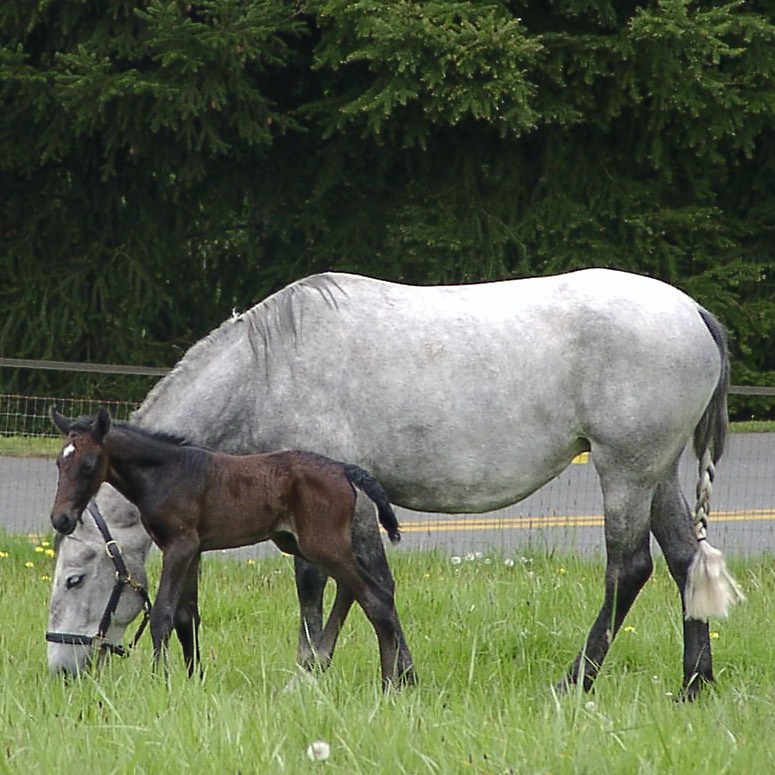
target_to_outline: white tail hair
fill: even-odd
[[[698,543],[698,549],[689,567],[685,595],[685,618],[690,619],[697,619],[705,621],[710,617],[727,617],[730,606],[745,599],[745,595],[728,570],[721,551],[711,545],[706,538],[710,499],[715,475],[715,469],[710,451],[705,449],[699,464],[699,477],[696,493],[697,497],[694,515],[694,528]]]

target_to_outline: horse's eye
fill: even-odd
[[[81,585],[84,578],[84,574],[76,574],[71,576],[67,577],[66,582],[66,588],[71,589],[75,588]]]

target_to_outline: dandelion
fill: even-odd
[[[45,550],[46,549],[42,546],[36,546],[33,550],[37,553],[43,553]]]
[[[42,540],[40,543],[41,546],[45,548],[46,547],[50,547],[51,543],[47,540]]]
[[[46,548],[44,552],[45,555],[50,558],[55,558],[56,554],[54,550],[50,548]]]
[[[514,567],[515,563],[514,559],[508,558],[504,561],[504,563],[507,568],[511,568]]]
[[[457,565],[461,564],[462,560],[463,559],[459,556],[452,556],[451,558],[451,562],[453,565]]]
[[[560,567],[558,572],[559,572],[560,575],[564,575],[567,574],[567,570],[563,567]]]
[[[0,551],[0,559],[8,558],[9,557],[9,553],[6,551]]]
[[[623,631],[629,633],[634,633],[636,630],[634,626],[628,625],[623,627]]]
[[[24,567],[27,568],[34,568],[35,566],[34,562],[28,561],[24,563]]]
[[[248,559],[246,564],[249,566],[255,566],[256,564],[256,563],[255,559]]]
[[[51,577],[49,576],[50,575],[44,574],[40,576],[41,581],[48,582],[50,582],[51,581]]]
[[[309,744],[306,750],[307,757],[312,761],[324,761],[328,759],[330,755],[330,745],[326,741],[320,740],[316,740]]]
[[[716,631],[713,631],[709,633],[709,637],[712,639],[717,639],[720,637],[720,633]]]

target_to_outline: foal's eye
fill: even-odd
[[[66,588],[71,589],[75,588],[81,585],[84,578],[84,574],[75,574],[67,577],[66,582]]]

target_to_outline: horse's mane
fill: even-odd
[[[189,375],[199,370],[202,362],[207,360],[213,351],[219,350],[246,326],[250,345],[256,355],[257,363],[266,362],[265,354],[273,343],[288,344],[287,332],[291,330],[294,343],[302,334],[304,299],[314,292],[318,293],[331,309],[338,309],[338,295],[347,296],[339,281],[340,275],[328,273],[310,276],[297,281],[276,292],[241,314],[234,313],[219,326],[189,348],[174,368],[151,389],[140,407],[133,415],[133,419],[139,421],[157,398],[175,384],[186,381]]]

